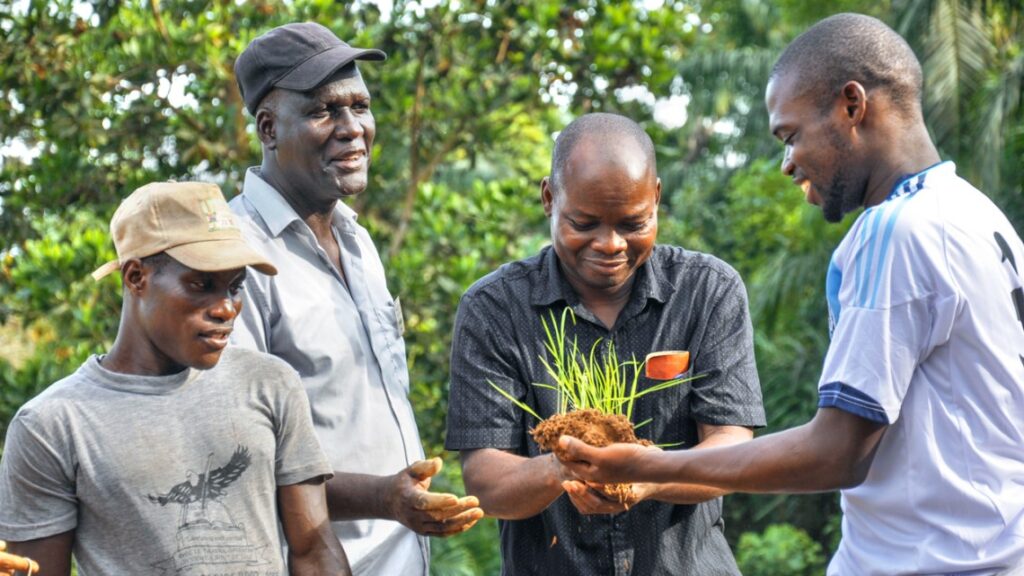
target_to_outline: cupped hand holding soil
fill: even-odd
[[[602,447],[615,443],[630,443],[648,446],[653,445],[650,441],[637,438],[632,423],[623,415],[617,414],[613,415],[605,414],[593,409],[574,410],[565,414],[556,414],[538,424],[532,431],[532,436],[542,450],[552,452],[561,460],[566,460],[565,455],[558,445],[559,438],[563,435],[573,436],[593,446]],[[593,486],[609,498],[622,504],[631,505],[637,501],[630,484],[606,484]]]

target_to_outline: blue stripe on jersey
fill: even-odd
[[[861,246],[858,254],[855,271],[856,292],[854,301],[856,306],[873,308],[876,304],[877,296],[893,230],[899,215],[909,198],[915,193],[923,189],[927,172],[922,172],[899,183],[886,201],[879,205],[868,209],[867,220],[860,232],[860,240]],[[878,231],[880,223],[883,219],[887,220],[882,230],[880,243]]]
[[[883,210],[879,208],[873,208],[870,215],[871,219],[862,229],[861,245],[858,251],[855,275],[855,284],[857,288],[856,297],[854,301],[859,307],[866,299],[869,280],[869,268],[872,261],[875,247],[876,232]]]
[[[872,308],[875,306],[876,298],[882,275],[893,229],[897,219],[903,208],[907,203],[905,199],[901,199],[894,202],[895,207],[890,215],[883,234],[882,243],[878,261],[875,267],[875,274],[873,286],[871,294],[870,302],[861,302],[861,306],[866,306]]]
[[[887,199],[890,200],[914,192],[921,190],[924,186],[925,179],[928,173],[933,169],[950,161],[944,161],[933,165],[916,174],[908,176],[904,179],[896,183]]]
[[[890,423],[886,414],[878,402],[866,394],[840,382],[832,382],[819,387],[819,408],[836,408],[874,422],[886,425]]]
[[[834,255],[830,261],[826,281],[826,292],[829,314],[829,330],[831,335],[838,323],[841,310],[841,304],[839,300],[839,292],[842,281],[842,272],[835,262]]]

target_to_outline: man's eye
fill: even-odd
[[[580,231],[584,231],[593,229],[596,225],[596,223],[584,222],[578,222],[570,219],[569,221],[571,226],[575,229]]]
[[[236,295],[244,291],[244,283],[237,283],[230,286],[229,290],[232,295]]]

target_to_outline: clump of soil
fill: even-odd
[[[532,436],[542,450],[556,453],[560,457],[564,456],[558,445],[559,436],[568,435],[577,438],[593,446],[602,447],[615,443],[632,443],[648,446],[653,444],[647,439],[637,439],[632,423],[623,415],[611,415],[602,413],[594,409],[573,410],[565,414],[556,414],[538,424],[532,431]],[[621,503],[628,503],[634,499],[630,484],[606,484],[601,487],[601,491],[607,496]]]

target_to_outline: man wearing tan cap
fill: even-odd
[[[357,223],[355,212],[339,200],[365,191],[375,128],[368,92],[354,61],[385,59],[383,51],[350,47],[328,29],[316,23],[295,23],[276,28],[253,40],[236,61],[235,72],[246,107],[253,116],[263,152],[262,166],[248,170],[242,194],[230,203],[247,238],[283,272],[279,277],[249,276],[244,309],[233,342],[278,356],[298,370],[310,400],[316,431],[336,473],[327,486],[328,503],[335,532],[344,544],[356,575],[426,575],[430,561],[426,535],[444,536],[468,530],[483,514],[475,498],[428,492],[431,478],[440,468],[440,459],[425,460],[408,394],[409,383],[400,307],[387,288],[382,262],[366,230]]]
[[[98,279],[119,269],[123,285],[123,308],[117,338],[107,354],[90,357],[78,370],[24,405],[11,423],[0,468],[0,539],[9,540],[12,552],[36,559],[46,574],[69,575],[72,553],[80,574],[171,574],[280,575],[286,571],[278,527],[280,521],[288,546],[288,566],[292,574],[350,574],[345,553],[330,531],[324,485],[332,470],[317,443],[301,383],[287,364],[266,355],[226,346],[241,304],[247,265],[267,276],[278,273],[274,266],[246,244],[218,187],[210,183],[152,183],[133,192],[116,211],[110,225],[118,257],[92,274]]]

